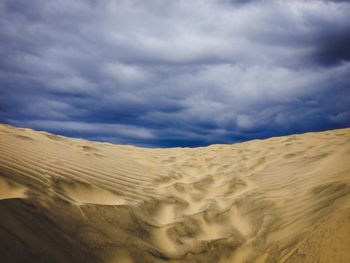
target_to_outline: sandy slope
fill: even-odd
[[[215,145],[200,148],[148,149],[71,139],[46,133],[0,125],[0,262],[101,262],[124,263],[171,262],[221,262],[350,262],[350,129],[346,129],[267,139],[231,145]]]

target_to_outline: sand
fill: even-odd
[[[148,149],[68,138],[43,132],[0,125],[0,262],[95,262],[128,263],[169,262],[180,263],[281,262],[350,262],[350,129],[344,129],[251,141],[232,145],[212,145],[208,147],[192,148]]]

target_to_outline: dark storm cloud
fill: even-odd
[[[162,1],[158,0],[144,1],[129,0],[119,1],[31,1],[9,0],[0,2],[0,118],[2,122],[92,139],[151,146],[188,146],[237,141],[300,132],[350,126],[349,94],[350,74],[349,48],[350,44],[350,4],[345,1],[233,1]]]

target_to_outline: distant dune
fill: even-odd
[[[344,129],[251,141],[232,145],[213,145],[208,147],[190,148],[150,149],[73,139],[42,132],[0,125],[0,262],[6,263],[19,262],[53,262],[164,263],[229,263],[317,262],[350,263],[350,129]]]

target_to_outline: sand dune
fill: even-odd
[[[344,129],[259,140],[230,145],[218,145],[196,148],[148,149],[67,138],[43,132],[0,125],[0,262],[109,262],[113,263],[182,262],[206,262],[210,263],[249,262],[350,262],[350,129]]]

